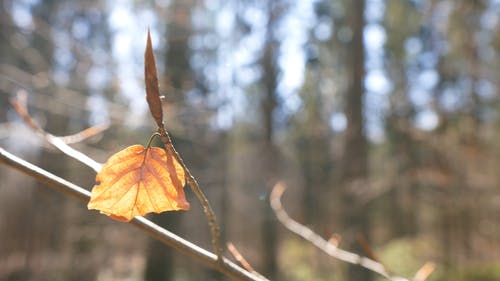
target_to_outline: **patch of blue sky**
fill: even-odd
[[[218,35],[224,38],[230,38],[232,33],[234,32],[235,22],[235,15],[233,10],[228,6],[224,6],[217,14],[217,16],[215,22],[215,30]]]
[[[386,34],[385,30],[382,25],[381,25],[377,23],[372,23],[367,25],[366,24],[364,31],[364,42],[366,46],[370,49],[382,49],[386,41]]]
[[[404,43],[404,45],[405,51],[408,57],[410,58],[417,55],[418,54],[422,51],[423,47],[422,41],[419,38],[415,37],[411,37],[407,39],[406,39]]]
[[[431,103],[432,99],[432,95],[431,92],[430,92],[418,87],[411,87],[408,91],[409,99],[412,104],[417,108],[419,108],[427,106]]]
[[[439,122],[439,118],[437,114],[433,110],[427,109],[425,109],[418,112],[415,118],[415,122],[416,127],[420,128],[420,129],[429,131],[434,129],[438,126]]]
[[[105,97],[99,92],[92,91],[87,99],[86,107],[90,111],[89,118],[89,122],[91,126],[101,124],[105,124],[109,123],[109,115],[107,105],[107,101]]]
[[[380,95],[384,95],[383,99],[387,98],[384,96],[388,94],[392,91],[393,87],[393,86],[391,82],[383,71],[382,69],[375,69],[368,72],[365,79],[365,86],[368,91],[379,94]]]
[[[146,31],[149,26],[151,30],[153,49],[157,49],[160,41],[158,33],[155,28],[156,24],[156,18],[155,13],[146,9],[139,10],[131,5],[134,3],[127,1],[108,1],[107,4],[110,14],[108,23],[113,34],[112,43],[112,51],[116,64],[117,75],[119,80],[120,92],[128,101],[130,110],[126,122],[132,126],[140,126],[147,109],[147,105],[143,95],[145,95],[143,83],[143,56],[144,44],[146,37]]]
[[[282,43],[280,55],[279,64],[283,72],[280,78],[277,90],[279,97],[283,100],[283,105],[287,112],[292,113],[298,109],[300,105],[300,98],[298,98],[298,93],[299,89],[303,83],[305,66],[305,55],[302,47],[300,43],[291,39],[289,39]]]
[[[385,2],[380,0],[368,0],[366,3],[365,18],[367,22],[374,22],[378,21],[384,16],[385,10]]]
[[[500,19],[500,14],[499,16],[500,10],[500,5],[499,3],[498,6],[495,10],[494,8],[486,9],[483,13],[480,18],[480,23],[483,29],[494,30],[496,26],[498,26]],[[500,0],[498,2],[500,3]]]
[[[107,69],[101,66],[95,65],[93,65],[87,73],[86,80],[87,85],[88,85],[91,90],[97,90],[99,91],[104,89],[110,83]]]
[[[12,1],[12,11],[11,9],[12,18],[15,24],[20,27],[24,29],[32,30],[34,27],[32,16],[30,10],[30,6],[33,4],[29,1],[24,1],[20,0],[22,1]]]
[[[448,111],[453,111],[461,107],[463,103],[463,97],[458,90],[452,87],[445,87],[441,92],[439,102],[442,108]]]
[[[438,72],[434,69],[428,69],[423,71],[418,74],[416,82],[420,88],[421,88],[428,91],[432,90],[438,83],[440,78]]]
[[[83,18],[76,18],[72,24],[71,27],[71,32],[75,39],[83,40],[85,39],[89,36],[90,32],[89,22]]]
[[[487,100],[493,99],[498,94],[497,90],[495,86],[491,81],[484,79],[479,79],[474,86],[475,90],[482,99]]]
[[[324,19],[326,20],[320,20],[316,26],[314,28],[313,32],[314,36],[317,40],[321,42],[329,40],[331,38],[334,28],[333,22],[328,19]]]
[[[253,25],[254,28],[265,29],[266,29],[268,22],[267,16],[262,8],[264,7],[251,6],[247,6],[249,7],[246,7],[242,15],[243,19],[248,23],[252,25]]]
[[[310,29],[313,27],[314,19],[313,7],[309,1],[297,1],[285,18],[282,20],[276,36],[281,40],[281,44],[279,52],[278,65],[280,66],[281,74],[279,77],[277,89],[278,96],[282,104],[282,114],[289,115],[294,113],[300,108],[301,102],[299,95],[299,91],[304,81],[305,63],[305,57],[304,46],[307,42]]]
[[[330,118],[330,126],[334,132],[341,132],[345,130],[347,126],[347,119],[344,113],[342,112],[336,112],[332,114]]]
[[[433,51],[426,51],[428,52],[421,53],[418,58],[418,61],[422,68],[425,69],[431,69],[435,67],[439,61],[439,55],[437,52]]]
[[[389,108],[389,94],[392,90],[393,86],[383,69],[384,65],[384,45],[387,39],[386,31],[380,23],[383,17],[385,10],[385,5],[383,1],[379,0],[369,0],[366,4],[365,18],[367,22],[363,32],[363,38],[365,47],[366,61],[365,59],[366,74],[364,82],[365,94],[363,102],[364,106],[364,114],[366,135],[371,142],[381,142],[384,138],[384,133],[383,120],[384,114]]]
[[[367,70],[370,70],[381,69],[384,62],[384,57],[383,59],[384,54],[384,50],[382,48],[378,48],[374,49],[367,47],[367,51],[366,51],[368,54],[365,59],[365,66]],[[368,46],[370,45],[365,45]]]

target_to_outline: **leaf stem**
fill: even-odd
[[[151,135],[145,148],[145,153],[143,158],[142,165],[140,166],[144,165],[147,155],[147,153],[151,146],[151,144],[155,136],[157,136],[161,137],[161,135],[157,132],[156,132]]]
[[[167,149],[171,151],[173,155],[180,164],[184,170],[186,175],[186,179],[195,194],[203,207],[203,210],[207,218],[210,228],[212,236],[212,244],[217,257],[219,263],[223,264],[222,250],[219,226],[218,226],[215,214],[212,209],[206,197],[200,188],[196,180],[187,167],[177,151],[176,150],[173,145],[170,137],[168,133],[163,126],[158,128],[158,132],[162,141]]]
[[[154,133],[150,136],[150,137],[146,146],[146,149],[150,148],[152,142],[155,136],[161,137],[160,133],[156,132]]]

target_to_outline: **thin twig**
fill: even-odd
[[[255,275],[262,280],[269,280],[253,269],[253,268],[249,263],[236,248],[233,243],[229,242],[228,241],[227,246],[227,247],[230,252],[233,256],[240,264],[240,265],[248,271]]]
[[[102,132],[109,128],[109,124],[105,123],[101,124],[100,124],[90,127],[79,132],[71,135],[65,136],[59,136],[59,137],[64,143],[68,144],[72,144],[81,142]]]
[[[219,226],[218,226],[215,214],[212,209],[206,197],[200,188],[196,180],[187,167],[177,151],[176,150],[173,145],[170,136],[163,126],[158,128],[158,132],[167,150],[170,150],[175,158],[183,168],[186,174],[186,179],[190,186],[193,191],[203,207],[203,210],[208,220],[212,236],[212,242],[214,250],[220,262],[222,260],[222,251]]]
[[[36,123],[33,119],[29,114],[26,107],[25,96],[24,92],[20,91],[17,96],[19,101],[10,98],[10,102],[15,110],[29,127],[44,138],[48,142],[57,148],[62,152],[86,165],[94,170],[94,171],[99,172],[102,167],[102,164],[97,162],[81,152],[72,148],[60,138],[53,135],[45,131],[39,126]]]
[[[376,256],[375,252],[371,247],[365,237],[361,234],[358,234],[356,238],[357,241],[361,247],[366,256],[371,259],[382,264],[380,261],[380,259]]]
[[[145,218],[137,216],[130,223],[139,229],[168,246],[222,273],[223,274],[236,280],[255,281],[262,281],[262,279],[249,272],[225,258],[221,259],[214,254],[180,237],[157,225]],[[87,203],[90,198],[90,192],[85,189],[52,174],[8,152],[0,146],[0,162],[20,171],[23,173],[32,177],[38,181],[67,195],[82,202]]]
[[[13,107],[18,114],[31,129],[43,135],[49,134],[41,128],[30,115],[27,109],[27,94],[26,90],[22,89],[16,92],[16,99],[11,98],[10,102]],[[64,143],[68,144],[72,144],[81,142],[102,132],[109,128],[109,124],[103,123],[85,129],[81,131],[71,135],[63,136],[55,136],[61,139]]]
[[[413,280],[416,281],[425,281],[434,271],[436,267],[436,265],[432,262],[426,262],[417,272]]]
[[[336,247],[338,247],[338,246],[342,240],[342,236],[336,233],[332,234],[328,241],[331,244]]]
[[[408,281],[408,279],[390,274],[382,264],[371,259],[339,248],[321,237],[310,229],[289,217],[282,205],[280,199],[286,188],[283,182],[278,182],[274,187],[270,196],[270,203],[278,219],[286,228],[310,242],[315,246],[329,255],[345,262],[359,265],[371,271],[379,274],[392,281]]]
[[[248,271],[250,272],[254,272],[255,271],[251,265],[249,263],[241,254],[236,248],[233,243],[229,242],[227,242],[227,247],[229,251],[233,256],[240,264],[240,265]]]

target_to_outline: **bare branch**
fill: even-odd
[[[228,242],[227,247],[229,251],[233,256],[241,265],[245,269],[256,277],[263,281],[268,280],[268,279],[261,274],[256,271],[255,270],[245,258],[240,253],[233,244],[234,243]]]
[[[255,275],[260,279],[258,280],[269,280],[253,269],[253,268],[249,263],[241,254],[236,248],[233,243],[229,242],[228,241],[227,246],[227,247],[230,252],[233,256],[241,265],[244,268],[249,272],[250,272]]]
[[[408,281],[407,278],[392,275],[382,264],[374,260],[339,248],[334,244],[324,239],[310,229],[289,217],[282,205],[280,199],[286,188],[284,182],[278,182],[273,189],[270,198],[270,203],[279,221],[288,229],[311,243],[329,255],[335,258],[348,263],[359,265],[371,271],[379,274],[392,281]]]
[[[102,132],[109,128],[109,124],[99,124],[94,126],[93,126],[74,134],[65,136],[61,136],[59,137],[64,143],[68,144],[72,144],[81,142],[87,139],[97,135]]]
[[[356,238],[357,241],[360,245],[363,251],[367,257],[382,264],[380,261],[380,259],[376,256],[375,252],[371,247],[365,237],[361,234],[358,234]]]
[[[20,90],[17,94],[19,101],[12,99],[10,101],[13,107],[16,111],[23,119],[28,126],[44,138],[48,142],[54,146],[67,155],[81,162],[94,170],[94,171],[99,172],[103,164],[97,162],[81,152],[72,148],[60,138],[53,135],[45,131],[39,126],[36,123],[29,114],[26,107],[26,94],[24,90]]]
[[[417,272],[413,280],[416,281],[425,281],[434,271],[436,267],[436,265],[432,262],[426,262]]]
[[[236,280],[253,281],[262,281],[263,279],[249,272],[225,258],[219,258],[214,254],[174,234],[143,217],[137,216],[130,223],[139,229],[152,237],[182,253]],[[72,183],[67,181],[13,155],[0,147],[0,162],[20,171],[25,174],[73,198],[86,203],[90,198],[90,192]]]
[[[342,239],[341,235],[340,235],[336,233],[332,234],[328,241],[331,244],[336,247],[338,247],[338,246],[342,240]]]
[[[241,254],[236,248],[233,243],[229,242],[227,243],[227,247],[230,252],[233,256],[247,271],[251,272],[255,271],[251,265],[248,262]]]

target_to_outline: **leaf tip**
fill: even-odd
[[[145,68],[146,95],[146,99],[148,103],[151,113],[156,122],[159,128],[163,126],[163,114],[160,96],[159,92],[158,79],[155,60],[153,51],[152,46],[152,42],[151,38],[150,29],[148,28],[146,47],[144,55]]]
[[[147,49],[151,48],[152,44],[151,42],[150,27],[148,27],[147,34],[147,40],[146,49]]]

